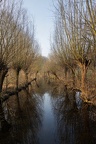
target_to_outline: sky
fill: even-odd
[[[23,0],[23,7],[28,11],[29,17],[31,17],[32,18],[33,16],[35,28],[36,32],[35,31],[37,40],[39,42],[41,49],[41,53],[42,55],[47,57],[50,52],[50,37],[52,36],[53,30],[54,21],[53,23],[54,16],[53,9],[54,8],[52,0]]]

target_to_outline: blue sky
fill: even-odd
[[[50,35],[52,35],[54,22],[53,23],[54,16],[53,9],[54,9],[52,0],[23,0],[23,3],[24,9],[25,7],[28,12],[30,17],[31,16],[33,17],[36,31],[36,37],[39,43],[40,43],[42,55],[44,56],[48,56],[48,55],[50,51]]]

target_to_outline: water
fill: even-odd
[[[43,113],[43,117],[42,126],[39,132],[39,140],[40,144],[57,144],[57,132],[55,131],[57,131],[56,127],[57,129],[56,120],[57,119],[55,119],[52,107],[51,98],[49,94],[47,93],[45,93],[43,97],[44,99]]]
[[[36,88],[32,87],[32,90],[28,91],[29,90],[25,90],[19,93],[18,98],[19,98],[17,101],[17,96],[13,96],[4,104],[5,108],[6,111],[5,116],[8,122],[12,125],[8,132],[6,131],[0,132],[0,144],[96,144],[96,109],[88,106],[85,104],[81,104],[81,99],[80,101],[79,93],[73,94],[75,93],[71,91],[66,89],[64,89],[63,85],[61,88],[57,85],[46,86],[44,82],[44,84],[40,84],[39,88],[35,87]]]

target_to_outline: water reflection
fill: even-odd
[[[54,90],[51,94],[53,97],[53,99],[54,111],[57,117],[58,125],[58,129],[59,143],[62,144],[95,144],[96,142],[96,129],[95,130],[95,136],[92,132],[92,122],[89,118],[89,116],[88,105],[83,104],[81,109],[79,108],[78,110],[78,106],[76,102],[76,97],[74,91],[73,91],[69,89],[67,89],[66,85],[64,89],[63,94],[59,92],[59,96],[55,95]],[[56,98],[55,97],[55,102],[54,100],[54,94]],[[94,123],[96,124],[96,122]],[[95,125],[95,129],[96,127]]]
[[[0,133],[0,144],[95,144],[96,142],[96,109],[95,107],[91,107],[86,104],[81,105],[81,101],[76,101],[78,100],[75,94],[75,91],[72,91],[72,89],[69,89],[66,85],[55,83],[46,84],[45,82],[40,81],[39,83],[38,81],[39,88],[34,85],[27,90],[23,91],[18,94],[18,96],[13,96],[5,103],[6,113],[5,115],[8,122],[12,124],[12,126],[9,132]]]
[[[55,119],[52,107],[51,98],[49,94],[50,93],[45,93],[43,97],[44,99],[44,103],[43,108],[44,112],[43,110],[43,116],[42,127],[39,132],[39,140],[40,144],[58,144],[58,140],[57,133],[56,134],[57,130],[56,119]]]
[[[8,113],[7,117],[9,121],[12,125],[11,129],[10,130],[6,135],[6,133],[2,133],[2,135],[0,135],[0,144],[34,144],[38,143],[38,139],[37,135],[39,128],[41,124],[41,118],[42,114],[40,105],[41,101],[41,98],[34,94],[30,93],[26,90],[21,92],[20,91],[19,96],[18,94],[19,101],[16,101],[17,97],[17,96],[14,96],[9,99],[7,103],[8,109]],[[6,139],[4,139],[4,136],[6,136]]]

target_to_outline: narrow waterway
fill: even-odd
[[[49,85],[44,82],[40,82],[39,87],[35,86],[32,87],[32,88],[21,91],[18,95],[11,96],[3,105],[3,107],[5,111],[5,117],[8,122],[11,126],[9,130],[0,131],[0,144],[96,144],[96,107],[90,107],[87,105],[82,103],[81,99],[80,101],[79,93],[73,93],[75,92],[69,89],[66,89],[66,87],[55,84]]]
[[[57,133],[57,125],[53,110],[52,105],[51,98],[49,94],[47,93],[45,93],[43,97],[44,98],[43,109],[43,115],[42,122],[42,126],[39,132],[39,143],[42,144],[58,144]]]

